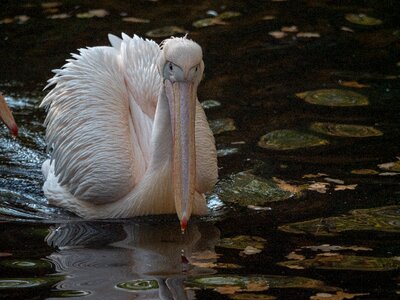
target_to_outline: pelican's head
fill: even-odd
[[[0,92],[0,120],[8,127],[10,131],[13,136],[17,136],[18,134],[18,128],[14,120],[12,113],[5,100],[2,94]]]
[[[195,195],[196,173],[195,122],[196,103],[197,95],[197,86],[201,80],[204,68],[204,64],[202,58],[202,49],[198,44],[184,37],[185,38],[171,38],[164,41],[162,45],[162,50],[158,62],[158,68],[163,79],[163,83],[169,106],[171,121],[171,125],[173,136],[173,174],[175,205],[176,210],[181,223],[181,228],[184,231],[191,214]]]

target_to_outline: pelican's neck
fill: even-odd
[[[151,147],[152,151],[149,169],[151,170],[155,170],[159,167],[171,162],[172,158],[172,152],[173,142],[171,124],[170,112],[169,107],[168,100],[166,96],[165,89],[164,85],[162,85],[160,94],[158,100],[155,115],[152,133],[151,142]]]

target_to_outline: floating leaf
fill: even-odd
[[[63,277],[61,276],[52,276],[50,277],[45,277],[23,278],[0,278],[0,291],[16,290],[23,289],[28,289],[49,286],[51,286],[63,279]]]
[[[268,21],[276,19],[276,16],[271,15],[267,15],[263,17],[262,20]]]
[[[29,19],[30,21],[30,17],[26,15],[19,15],[14,18],[15,20],[18,24],[23,24],[27,22]]]
[[[299,38],[319,38],[320,36],[320,34],[319,33],[311,32],[300,32],[295,35]]]
[[[339,179],[336,179],[327,177],[323,179],[326,181],[332,183],[340,184],[344,184],[344,181]]]
[[[363,175],[374,175],[379,174],[379,172],[375,170],[371,169],[356,169],[351,171],[352,174]]]
[[[33,270],[37,271],[44,270],[51,270],[51,263],[45,260],[36,259],[7,259],[5,260],[1,260],[0,262],[0,266],[4,268],[16,270],[25,270],[23,271]]]
[[[263,250],[266,242],[266,240],[260,237],[254,236],[250,236],[241,235],[231,238],[225,238],[221,239],[217,245],[219,247],[233,249],[244,250],[248,247],[250,246],[254,249]]]
[[[53,290],[51,293],[51,298],[63,298],[78,297],[82,297],[90,295],[91,293],[87,291],[81,290]]]
[[[151,20],[141,18],[131,17],[125,17],[121,19],[125,22],[132,23],[149,23],[150,21]]]
[[[354,24],[366,26],[373,26],[380,25],[383,23],[382,20],[376,18],[370,17],[364,14],[346,14],[345,19],[346,17],[346,20]]]
[[[340,79],[339,84],[346,87],[355,88],[363,88],[370,87],[370,85],[362,84],[361,84],[356,81],[341,81]]]
[[[332,89],[320,89],[322,90],[309,91],[301,93],[295,95],[309,103],[318,105],[331,106],[364,106],[369,104],[368,98],[363,95],[350,91],[346,90]]]
[[[195,277],[189,278],[186,282],[186,287],[206,289],[215,289],[219,287],[231,287],[237,291],[244,292],[256,291],[252,288],[257,288],[257,291],[261,291],[270,288],[288,288],[311,289],[323,291],[337,291],[338,289],[334,287],[325,286],[324,282],[318,280],[302,277],[293,277],[273,275],[268,276],[264,275],[241,276],[239,275],[220,275],[216,275],[200,277]]]
[[[57,14],[51,15],[46,18],[50,19],[63,19],[70,18],[71,16],[71,15],[64,13],[60,14]]]
[[[210,127],[214,135],[222,133],[227,131],[231,131],[236,130],[236,127],[233,119],[231,118],[220,118],[222,119],[210,120],[209,123]]]
[[[396,270],[400,268],[400,262],[392,258],[378,257],[363,256],[345,255],[339,255],[327,256],[316,256],[315,258],[309,259],[292,261],[288,261],[277,263],[278,265],[290,268],[294,266],[305,268],[310,268],[332,270],[343,270],[366,271],[387,271]]]
[[[251,255],[258,254],[262,252],[262,250],[254,247],[252,246],[246,246],[244,250],[239,253],[241,256],[246,255]]]
[[[301,148],[306,148],[310,147],[323,146],[329,144],[328,141],[312,134],[304,132],[293,130],[289,130],[285,129],[283,130],[279,130],[273,131],[261,137],[258,143],[258,146],[271,150],[293,150]]]
[[[330,185],[329,183],[323,182],[316,182],[311,184],[310,184],[307,189],[313,191],[315,191],[321,193],[326,193],[328,188]]]
[[[400,206],[387,206],[385,207],[381,207],[369,209],[361,209],[350,211],[351,215],[342,216],[338,217],[334,217],[315,219],[307,221],[288,224],[279,227],[279,229],[286,232],[302,234],[311,234],[319,236],[333,236],[346,231],[374,231],[391,232],[400,233]]]
[[[137,279],[139,280],[135,280],[119,283],[115,286],[120,289],[131,291],[135,291],[157,289],[159,288],[158,284],[159,283],[155,280]]]
[[[293,33],[298,32],[298,30],[297,26],[285,26],[281,28],[281,31],[284,32],[289,33]]]
[[[252,205],[248,205],[247,208],[252,209],[258,211],[268,211],[272,210],[271,207],[259,206]]]
[[[218,157],[222,157],[238,153],[239,152],[239,148],[225,148],[223,149],[218,149],[217,151],[217,155]]]
[[[94,10],[90,10],[87,12],[83,13],[79,13],[75,16],[78,18],[94,18],[92,17],[102,18],[110,14],[109,13],[109,12],[103,9],[92,9]]]
[[[342,26],[341,29],[343,31],[349,32],[353,33],[354,31],[354,30],[348,27],[344,26]]]
[[[5,18],[1,20],[0,19],[0,24],[10,24],[14,22],[14,18]]]
[[[166,26],[164,27],[155,29],[147,32],[146,35],[153,38],[163,38],[172,36],[176,34],[179,34],[186,33],[186,30],[180,27],[174,26]]]
[[[263,294],[243,293],[239,293],[241,294],[228,295],[228,298],[234,300],[271,300],[278,299],[274,296],[272,296]]]
[[[302,178],[317,178],[321,177],[328,176],[328,174],[322,173],[318,173],[316,174],[307,174],[302,176]]]
[[[241,13],[239,12],[231,11],[227,11],[222,13],[218,16],[218,18],[223,20],[225,19],[229,19],[241,16]]]
[[[201,102],[201,106],[205,109],[208,109],[221,106],[221,103],[219,101],[213,100],[209,99],[211,100],[206,100]]]
[[[369,295],[369,293],[348,293],[340,291],[337,291],[336,294],[322,293],[318,293],[315,295],[310,297],[310,300],[337,300],[352,299],[355,297],[360,296]]]
[[[395,176],[400,175],[400,173],[390,172],[383,172],[378,174],[380,175],[378,176]]]
[[[192,23],[192,27],[193,26],[196,28],[200,28],[212,26],[217,25],[226,25],[227,23],[223,21],[219,18],[217,17],[213,17],[215,18],[207,18],[198,20]]]
[[[311,246],[303,246],[302,249],[309,249],[313,251],[321,251],[325,252],[338,251],[348,250],[357,251],[372,251],[373,249],[365,247],[353,246],[344,246],[325,244],[321,244],[323,245]]]
[[[63,5],[62,4],[61,2],[42,2],[41,5],[42,8],[45,9],[57,8]]]
[[[269,32],[268,34],[277,39],[281,39],[287,36],[287,33],[280,31],[271,31],[273,32]]]
[[[305,256],[298,254],[294,252],[289,253],[286,257],[287,259],[292,260],[304,260],[305,258]]]
[[[274,182],[283,190],[290,192],[294,194],[300,195],[301,192],[309,186],[307,185],[302,185],[298,186],[296,185],[290,184],[281,179],[274,177],[273,178]]]
[[[222,200],[226,202],[235,203],[246,207],[249,205],[264,206],[272,202],[285,200],[297,195],[284,190],[282,190],[275,182],[254,175],[248,172],[241,172],[231,176],[229,180],[222,181],[220,184],[220,191],[219,195]]]
[[[389,171],[400,172],[400,160],[399,160],[395,162],[392,162],[381,164],[378,165],[379,168],[385,170]]]
[[[359,185],[355,184],[351,184],[353,185],[339,185],[335,186],[334,190],[337,191],[349,190],[353,190]]]
[[[337,124],[326,122],[316,122],[310,125],[310,129],[316,132],[325,134],[333,136],[346,137],[357,137],[361,138],[366,137],[372,137],[384,135],[381,131],[373,127],[369,126],[356,125],[346,124]]]

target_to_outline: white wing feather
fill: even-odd
[[[114,47],[96,47],[80,50],[80,54],[75,54],[62,69],[55,71],[56,75],[49,81],[49,85],[55,85],[40,105],[48,107],[48,114],[45,123],[47,127],[46,138],[54,165],[54,169],[60,185],[65,187],[75,198],[96,204],[111,202],[119,199],[132,190],[144,173],[150,157],[150,140],[155,108],[161,83],[156,67],[156,61],[160,50],[156,43],[143,40],[136,36],[131,38],[123,34],[123,40],[113,36],[109,38]]]

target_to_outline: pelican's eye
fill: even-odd
[[[169,66],[169,70],[172,71],[173,71],[173,65],[170,61]]]

